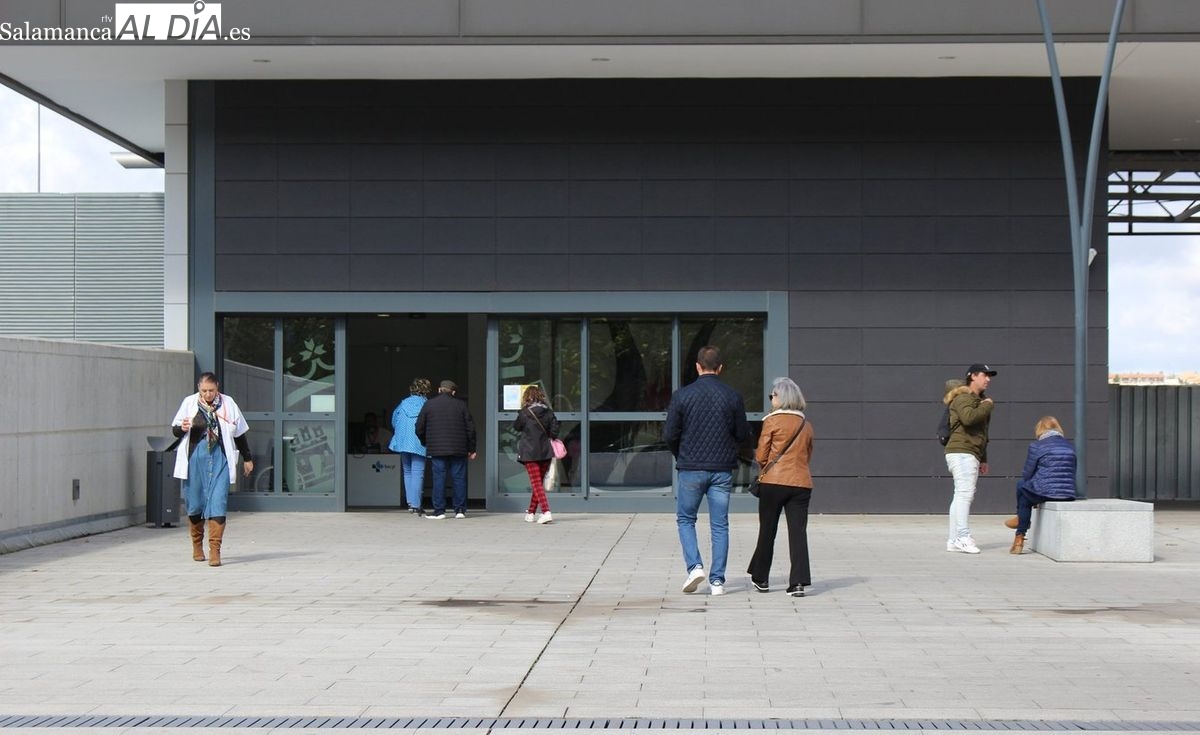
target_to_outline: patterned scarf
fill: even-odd
[[[198,406],[206,421],[206,432],[209,450],[212,449],[220,438],[218,418],[217,413],[221,406],[222,402],[220,393],[218,393],[212,404],[206,404],[203,398],[197,393],[197,398]]]

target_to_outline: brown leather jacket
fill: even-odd
[[[760,482],[812,489],[813,483],[810,468],[810,461],[813,449],[813,430],[811,422],[805,421],[803,430],[783,456],[767,472],[760,476]],[[801,425],[802,416],[795,412],[785,411],[775,411],[764,418],[760,438],[754,457],[761,467],[779,455]]]

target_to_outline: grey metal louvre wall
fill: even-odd
[[[131,194],[0,194],[0,335],[99,342],[134,346],[161,347],[163,343],[163,246],[164,200],[162,193]]]
[[[1138,500],[1173,500],[1200,501],[1200,388],[1183,386],[1114,386],[1109,386],[1110,394],[1112,461],[1112,485],[1117,497]]]

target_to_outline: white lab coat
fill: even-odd
[[[231,485],[237,481],[236,470],[239,462],[240,454],[233,439],[246,433],[249,427],[235,401],[227,395],[221,394],[221,406],[217,413],[221,426],[221,438],[228,464]],[[182,439],[176,451],[176,458],[173,476],[181,480],[188,478],[188,464],[192,448],[189,440],[191,432]],[[181,426],[184,418],[194,418],[198,410],[198,394],[191,394],[184,399],[172,422],[172,426]]]

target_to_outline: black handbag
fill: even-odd
[[[797,431],[775,458],[762,467],[758,475],[751,482],[748,488],[748,492],[755,497],[759,497],[759,483],[761,476],[767,472],[788,450],[802,432],[806,423],[806,417],[803,417],[801,424]]]

